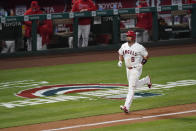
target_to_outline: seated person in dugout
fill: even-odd
[[[31,35],[32,25],[32,21],[26,21],[24,22],[25,26],[25,38],[27,38],[27,44],[26,42],[27,46],[27,51],[32,51],[32,42],[31,42],[32,40]],[[44,13],[40,10],[40,6],[39,6],[37,1],[32,1],[30,7],[24,14],[25,15],[31,15],[38,14],[42,14]],[[40,35],[40,25],[38,20],[37,23],[38,24],[37,27],[37,50],[40,50],[42,43],[41,44],[42,39]]]
[[[51,36],[53,32],[53,28],[52,21],[50,20],[45,20],[43,21],[37,21],[37,50],[45,50],[47,49],[47,45],[49,42],[51,38]],[[32,41],[31,37],[32,21],[25,21],[25,38],[27,38],[27,51],[32,51],[32,45],[31,41]],[[32,15],[37,14],[41,14],[45,13],[40,9],[40,6],[39,6],[37,1],[32,1],[31,3],[31,7],[26,11],[24,15]]]
[[[51,40],[53,33],[53,25],[52,20],[44,20],[41,26],[40,27],[40,34],[42,37],[42,50],[46,50],[47,48],[47,46]],[[43,11],[44,14],[47,12],[42,8],[39,10]]]
[[[159,28],[159,38],[160,40],[164,40],[169,39],[169,34],[167,30],[168,29],[170,29],[170,28],[163,18],[159,18],[158,20]],[[172,30],[173,29],[171,29],[171,30]]]
[[[15,51],[15,40],[11,39],[9,40],[2,41],[2,48],[1,53],[14,53]],[[11,8],[8,12],[8,16],[14,16],[15,15],[13,10]]]
[[[190,31],[192,28],[191,23],[192,25],[191,16],[191,12],[192,14],[191,10],[189,10],[187,11],[189,15],[188,14],[189,27]],[[196,0],[187,0],[186,4],[196,4]]]

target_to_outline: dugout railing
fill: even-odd
[[[98,11],[84,12],[75,12],[77,13],[69,12],[60,13],[48,14],[35,15],[23,16],[16,16],[0,17],[0,22],[3,23],[15,22],[19,21],[21,22],[28,21],[32,21],[32,34],[31,32],[32,38],[32,51],[36,51],[37,47],[35,46],[37,46],[36,41],[37,43],[37,29],[36,31],[37,24],[36,20],[43,20],[50,19],[48,20],[63,19],[73,19],[73,31],[74,41],[73,48],[77,48],[78,38],[77,31],[78,33],[78,18],[83,17],[107,16],[112,16],[113,18],[113,24],[112,39],[112,43],[116,45],[120,43],[119,16],[125,14],[130,14],[145,13],[152,12],[153,17],[152,32],[152,41],[158,41],[158,36],[159,32],[158,27],[158,13],[161,12],[167,11],[184,10],[190,10],[191,12],[191,20],[192,20],[191,24],[192,28],[191,33],[191,38],[196,38],[196,4],[184,4],[180,5],[172,5],[156,7],[136,8],[132,8],[114,9]]]

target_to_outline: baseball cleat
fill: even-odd
[[[149,82],[148,84],[147,84],[150,89],[152,86],[152,84],[150,76],[148,74]]]
[[[120,108],[120,109],[124,111],[124,113],[129,113],[129,112],[126,107],[121,105]]]

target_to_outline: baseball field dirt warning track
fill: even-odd
[[[106,127],[117,125],[125,124],[129,124],[141,122],[158,120],[165,119],[178,118],[188,116],[196,116],[196,103],[191,103],[193,104],[180,105],[168,107],[164,107],[153,109],[130,112],[129,114],[120,113],[88,117],[73,119],[59,121],[53,122],[43,123],[32,125],[0,129],[0,131],[27,131],[25,130],[32,131],[51,131],[70,130],[72,131],[77,130],[81,130],[97,128]],[[117,60],[118,57],[117,50],[115,51],[89,52],[81,53],[68,54],[54,55],[42,56],[38,57],[38,56],[14,58],[8,58],[0,59],[0,69],[4,70],[9,69],[23,68],[27,68],[39,66],[48,66],[53,65],[70,64],[86,62],[104,61],[113,60]],[[151,57],[171,55],[190,54],[196,53],[196,44],[189,44],[185,45],[168,46],[154,47],[148,49],[148,50]]]
[[[14,58],[10,58],[0,59],[0,69],[9,69],[24,68],[40,66],[60,65],[63,64],[71,64],[87,62],[104,61],[112,60],[116,60],[118,59],[118,55],[117,50],[113,50],[115,51],[106,51],[90,52],[76,53],[72,54],[52,55],[42,56],[26,57]],[[164,46],[147,48],[147,49],[149,53],[150,57],[163,56],[175,55],[186,54],[191,54],[196,53],[196,44],[186,44],[184,45],[180,45]]]

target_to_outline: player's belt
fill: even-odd
[[[128,69],[132,69],[136,67],[128,67]]]
[[[130,69],[137,68],[137,67],[141,67],[143,65],[140,64],[138,65],[133,66],[129,67],[126,68]]]

